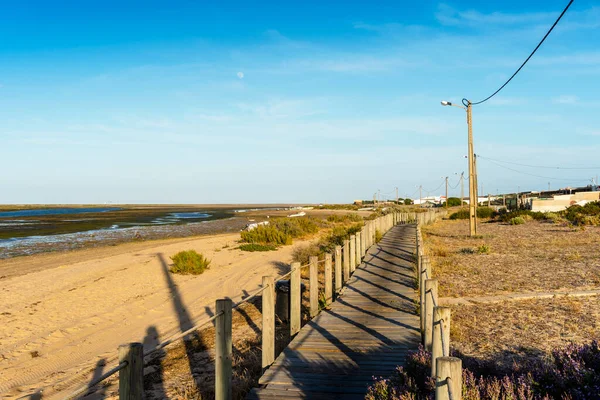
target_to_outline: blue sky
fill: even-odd
[[[252,202],[343,202],[372,197],[377,190],[390,197],[397,186],[401,196],[415,196],[417,184],[439,196],[443,176],[449,175],[452,187],[458,182],[455,173],[466,172],[466,120],[463,110],[439,106],[442,99],[458,102],[465,96],[475,102],[489,95],[515,71],[566,5],[566,1],[414,2],[262,2],[143,1],[108,2],[44,1],[3,2],[0,17],[0,203],[229,203]],[[529,64],[497,97],[473,109],[475,152],[485,157],[518,163],[566,167],[597,167],[600,147],[600,8],[595,1],[577,0]],[[600,169],[566,170],[531,168],[479,160],[479,181],[488,193],[516,191],[517,187],[536,190],[586,184]]]

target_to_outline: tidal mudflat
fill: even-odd
[[[208,234],[214,234],[240,231],[252,217],[247,217],[246,211],[250,209],[263,211],[274,210],[274,207],[214,206],[92,206],[78,207],[66,206],[27,208],[0,206],[0,259],[52,251],[59,251],[116,244],[129,241],[184,237]]]

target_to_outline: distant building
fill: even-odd
[[[544,199],[534,198],[526,199],[526,206],[533,211],[548,212],[555,212],[564,210],[573,205],[584,205],[591,202],[600,200],[600,191],[595,191],[593,192],[579,192],[574,194],[558,195],[554,195],[552,199]]]

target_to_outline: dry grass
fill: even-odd
[[[600,227],[588,227],[584,231],[546,222],[531,221],[523,225],[512,225],[497,223],[481,223],[478,228],[481,235],[476,238],[468,238],[468,223],[464,221],[447,221],[438,222],[423,229],[426,251],[432,262],[434,276],[440,280],[440,297],[453,297],[491,295],[511,292],[586,289],[597,288],[600,284],[600,258],[597,251],[598,242],[600,238]],[[483,244],[489,247],[489,254],[481,254],[478,250]]]
[[[586,343],[594,339],[600,339],[600,297],[578,298],[562,298],[533,300],[464,306],[456,306],[452,308],[451,340],[452,346],[467,363],[476,359],[478,363],[489,364],[496,372],[500,372],[517,369],[537,360],[544,360],[554,348],[561,347],[571,342]]]
[[[545,222],[529,221],[521,226],[498,223],[481,223],[478,228],[480,235],[476,238],[468,238],[468,222],[446,220],[423,228],[425,246],[433,266],[433,274],[439,281],[439,292],[442,297],[469,297],[498,295],[523,292],[543,292],[553,290],[581,290],[598,289],[600,285],[600,260],[597,243],[600,238],[600,227],[588,227],[582,230]],[[600,297],[557,298],[452,306],[451,347],[462,359],[466,366],[477,364],[479,370],[487,368],[494,374],[523,370],[550,356],[552,350],[572,342],[585,343],[600,338]]]

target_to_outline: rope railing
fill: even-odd
[[[325,285],[326,296],[326,302],[333,301],[333,261],[335,261],[335,269],[336,291],[348,281],[350,275],[361,262],[370,247],[375,244],[375,234],[377,230],[383,234],[397,224],[418,221],[409,214],[392,213],[367,221],[356,235],[352,235],[350,241],[346,240],[344,245],[335,247],[335,258],[330,252],[325,259],[300,265],[292,265],[292,269],[286,273],[266,281],[264,276],[261,287],[235,304],[229,299],[217,300],[217,311],[213,316],[198,323],[185,331],[173,335],[151,349],[144,350],[140,343],[133,343],[119,348],[119,357],[110,357],[105,361],[105,365],[119,360],[119,364],[68,394],[62,399],[70,399],[89,393],[94,387],[119,372],[120,379],[139,379],[131,371],[136,368],[143,368],[145,359],[190,334],[213,322],[217,331],[217,339],[220,340],[218,332],[230,334],[231,328],[223,330],[223,324],[231,324],[231,312],[261,295],[263,299],[263,364],[265,364],[264,352],[269,345],[265,345],[265,335],[269,336],[270,340],[274,340],[273,332],[265,332],[265,319],[269,313],[274,313],[274,281],[290,278],[291,286],[299,284],[300,275],[295,276],[293,272],[316,266],[325,265],[326,277]],[[314,276],[311,269],[309,290],[319,292],[319,281]],[[138,389],[131,385],[127,385],[129,391],[143,390],[138,381]],[[311,295],[311,318],[316,314],[314,308]],[[217,374],[221,373],[222,365],[215,368]],[[66,378],[57,383],[68,382],[70,378]],[[294,327],[290,326],[292,337]],[[220,389],[216,387],[216,393],[220,393]],[[274,362],[267,356],[267,361]],[[143,371],[137,374],[143,376]]]
[[[97,378],[91,381],[86,385],[74,391],[65,398],[65,400],[71,399],[76,397],[80,395],[84,395],[91,389],[103,381],[107,379],[111,376],[120,371],[124,368],[128,366],[129,362],[125,361],[103,374]]]

